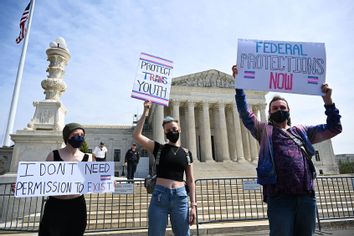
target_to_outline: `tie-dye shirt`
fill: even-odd
[[[274,127],[272,137],[274,159],[277,176],[277,180],[276,184],[266,185],[264,187],[264,193],[266,196],[285,195],[294,195],[313,194],[313,183],[312,174],[309,168],[308,162],[306,158],[303,154],[300,148],[282,129]],[[299,135],[295,127],[290,127],[287,131],[298,137]]]

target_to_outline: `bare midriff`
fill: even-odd
[[[169,179],[161,178],[157,178],[156,183],[158,185],[164,186],[165,187],[171,189],[177,188],[185,186],[185,182],[182,181],[182,182]]]

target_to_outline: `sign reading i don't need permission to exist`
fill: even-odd
[[[321,90],[321,85],[325,82],[326,66],[326,56],[324,43],[287,42],[281,41],[273,41],[253,40],[239,39],[238,43],[237,64],[239,72],[236,81],[235,86],[238,88],[263,91],[272,91],[290,93],[317,95],[322,95]]]
[[[19,162],[16,185],[15,196],[18,197],[43,196],[67,195],[78,194],[95,193],[114,192],[114,162]]]
[[[140,54],[138,69],[132,92],[131,97],[146,101],[148,100],[154,103],[166,106],[168,106],[171,84],[172,76],[173,62],[169,60],[165,59],[145,53]]]

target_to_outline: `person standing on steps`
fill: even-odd
[[[263,185],[263,194],[264,200],[267,204],[267,213],[269,221],[270,236],[312,236],[315,228],[316,212],[316,201],[314,187],[315,169],[311,159],[315,152],[314,148],[312,144],[318,143],[331,138],[342,132],[342,127],[339,112],[332,100],[332,90],[327,84],[323,84],[321,88],[322,89],[325,112],[327,118],[325,124],[310,126],[297,125],[292,127],[290,116],[290,108],[287,101],[283,98],[279,96],[273,97],[269,104],[269,123],[258,120],[256,115],[248,107],[243,89],[236,89],[236,93],[235,97],[238,111],[241,119],[244,125],[257,140],[260,145],[258,166],[257,169],[257,180],[259,184]],[[233,77],[238,81],[236,77],[238,73],[237,67],[235,64],[232,68]]]
[[[193,161],[191,153],[186,149],[178,145],[177,142],[180,136],[180,129],[177,120],[171,117],[166,117],[163,121],[162,125],[165,135],[169,142],[163,145],[156,141],[150,139],[142,134],[143,126],[151,106],[151,102],[146,101],[144,104],[144,113],[138,122],[133,134],[133,136],[137,143],[155,156],[159,163],[156,166],[156,175],[157,173],[156,185],[152,194],[148,212],[148,236],[164,236],[166,231],[168,214],[170,217],[173,233],[177,236],[186,236],[190,235],[190,230],[189,226],[195,224],[196,220],[196,211],[195,186],[193,172]],[[188,202],[188,194],[190,201],[191,208],[189,211]],[[186,176],[186,184],[183,179],[184,173]],[[187,184],[189,191],[189,195],[187,192],[186,185]]]
[[[131,146],[131,147],[127,152],[125,156],[125,164],[127,167],[127,178],[128,180],[132,180],[134,179],[134,175],[136,171],[137,167],[138,164],[140,159],[140,155],[136,148],[137,148],[136,144],[134,142]]]

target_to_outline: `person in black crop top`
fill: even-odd
[[[178,121],[170,117],[165,118],[162,125],[165,135],[169,142],[165,144],[161,144],[158,142],[150,139],[142,134],[142,130],[146,117],[151,106],[151,102],[145,100],[144,107],[144,113],[138,122],[133,134],[133,136],[137,143],[154,155],[158,160],[158,164],[156,164],[156,172],[157,176],[156,185],[153,192],[149,207],[148,216],[149,220],[148,225],[148,236],[164,236],[166,229],[168,216],[169,214],[174,235],[179,236],[183,236],[190,235],[189,226],[194,224],[196,220],[196,213],[195,188],[192,163],[193,161],[191,153],[186,149],[177,145],[180,133],[180,129],[178,125]],[[191,204],[191,210],[189,210],[188,203],[188,196],[183,178],[184,174],[186,175],[186,183],[190,191],[189,196]]]
[[[67,195],[63,196],[50,196],[46,202],[43,215],[39,229],[39,236],[78,236],[83,235],[87,224],[87,218],[86,203],[83,195]],[[63,130],[63,138],[66,145],[65,147],[51,152],[48,155],[46,161],[92,161],[92,155],[85,154],[79,150],[84,140],[85,132],[84,128],[79,123],[68,123]]]

